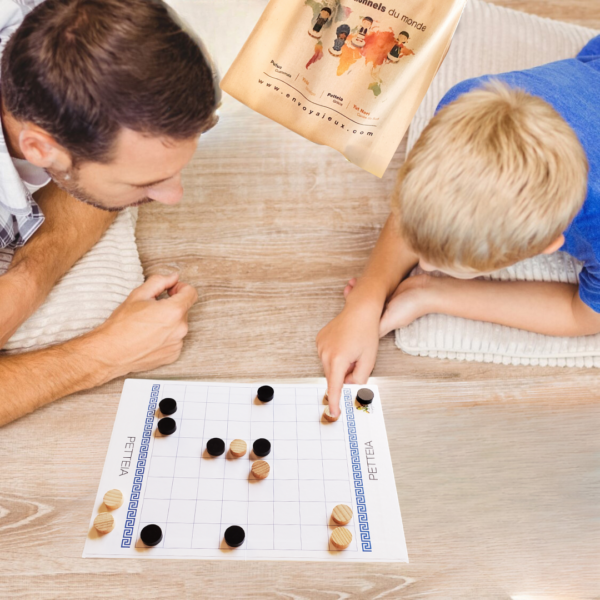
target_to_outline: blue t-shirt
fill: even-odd
[[[477,88],[490,79],[498,79],[512,86],[517,87],[548,102],[560,114],[576,133],[587,155],[589,166],[588,190],[586,199],[580,211],[564,233],[565,243],[561,249],[583,262],[583,268],[579,280],[579,294],[582,301],[596,312],[600,312],[600,35],[588,43],[576,58],[556,62],[527,70],[477,78],[464,81],[452,88],[441,101],[438,110],[468,91]]]

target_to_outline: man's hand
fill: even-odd
[[[103,325],[85,335],[65,343],[34,352],[0,357],[0,425],[8,423],[48,403],[78,391],[97,386],[127,373],[148,370],[174,362],[180,354],[187,327],[188,311],[197,299],[197,291],[192,287],[178,281],[177,273],[167,276],[155,275],[134,291]],[[167,298],[157,299],[165,291],[169,293]]]
[[[90,358],[104,364],[101,383],[128,373],[150,370],[159,366],[172,363],[179,357],[188,328],[188,312],[199,297],[194,287],[178,281],[178,274],[174,273],[168,276],[152,275],[144,284],[133,291],[122,305],[116,309],[109,319],[101,326],[89,334],[89,344]],[[168,292],[168,298],[157,299],[164,291]]]

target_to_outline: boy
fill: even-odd
[[[589,42],[577,57],[520,72],[465,81],[451,90],[442,101],[437,113],[421,136],[400,171],[389,217],[362,277],[346,286],[346,307],[317,336],[317,346],[328,382],[331,414],[337,415],[342,383],[364,383],[374,367],[379,337],[428,313],[440,313],[501,324],[548,335],[577,336],[600,333],[600,35]],[[562,248],[584,263],[578,286],[563,283],[486,281],[473,279],[541,253],[551,253]],[[440,278],[425,274],[403,280],[418,263],[425,272],[440,270],[452,277]]]

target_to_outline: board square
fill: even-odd
[[[273,459],[273,478],[277,480],[282,479],[288,479],[296,481],[298,478],[299,468],[297,459],[292,459],[288,460],[284,459]]]
[[[248,523],[258,525],[272,525],[274,521],[274,503],[265,501],[253,501],[248,503]]]
[[[192,548],[192,541],[193,527],[188,523],[168,523],[164,535],[164,548]]]
[[[207,402],[208,390],[207,386],[196,385],[187,385],[185,395],[185,403],[198,403]]]
[[[195,500],[197,496],[199,478],[186,478],[174,477],[171,492],[170,498],[180,500]]]
[[[320,525],[322,528],[328,521],[328,514],[326,502],[307,501],[300,503],[300,509],[301,523],[304,525]]]
[[[295,440],[284,439],[286,440],[277,440],[273,445],[272,451],[274,459],[298,459],[298,442]]]
[[[221,520],[222,508],[222,500],[198,500],[196,503],[194,521],[195,523],[208,524],[218,522]]]
[[[300,502],[276,502],[274,504],[274,524],[279,525],[291,525],[300,524]]]
[[[195,500],[179,500],[171,499],[168,514],[167,523],[193,523],[196,505]]]
[[[194,419],[203,421],[206,416],[206,403],[196,402],[185,402],[183,408],[183,420],[189,420]]]
[[[200,500],[216,500],[221,501],[223,496],[224,479],[204,479],[200,478],[198,486],[197,498]]]

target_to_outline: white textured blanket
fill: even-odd
[[[411,124],[408,139],[408,148],[412,147],[430,119],[443,95],[455,84],[465,79],[486,74],[531,68],[538,65],[575,56],[587,41],[600,32],[550,20],[503,8],[477,0],[470,0],[448,55]],[[472,321],[444,315],[432,314],[419,319],[407,327],[396,331],[396,345],[408,354],[452,359],[520,365],[600,367],[600,335],[571,338],[545,336],[494,324]],[[560,252],[549,256],[539,256],[490,275],[490,279],[576,282],[580,266],[572,257]]]
[[[66,341],[87,332],[105,321],[117,306],[121,304],[133,289],[143,283],[144,278],[135,240],[135,227],[137,219],[137,208],[124,210],[96,245],[82,258],[73,267],[57,284],[41,307],[21,326],[4,347],[2,351],[22,351],[35,349]],[[3,249],[0,253],[0,274],[4,273],[12,260],[13,250]]]

